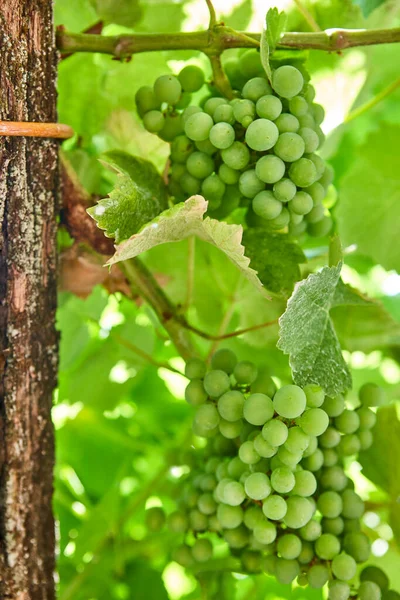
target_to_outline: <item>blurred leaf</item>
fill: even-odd
[[[169,242],[177,242],[194,235],[214,245],[224,252],[228,257],[257,288],[264,293],[264,289],[254,270],[249,267],[250,260],[244,254],[245,249],[241,242],[244,229],[240,226],[232,225],[209,218],[202,219],[207,209],[207,203],[202,196],[193,196],[183,203],[178,204],[167,210],[148,224],[138,233],[118,246],[116,252],[107,264],[114,264],[120,261],[135,257],[155,246]]]
[[[354,0],[354,4],[358,5],[361,9],[364,17],[368,17],[370,13],[383,4],[388,0]]]
[[[121,151],[114,151],[106,154],[103,163],[118,174],[117,182],[113,190],[109,193],[109,197],[101,200],[93,207],[86,211],[95,219],[99,228],[105,230],[107,237],[115,237],[115,242],[119,243],[138,231],[144,225],[150,221],[167,207],[167,194],[163,181],[152,163],[140,158],[129,155]]]
[[[56,0],[54,7],[54,20],[56,26],[63,25],[69,32],[82,32],[97,21],[97,16],[90,0]]]
[[[225,25],[234,29],[242,31],[246,29],[250,22],[252,14],[252,4],[251,0],[244,0],[244,1],[236,5],[234,9],[230,13],[226,15],[222,13],[221,21],[225,22]],[[222,9],[225,10],[225,8],[229,9],[228,5]]]
[[[363,468],[363,474],[374,483],[385,491],[389,495],[390,501],[389,511],[390,517],[390,523],[397,541],[400,542],[400,422],[398,417],[398,413],[394,405],[379,408],[377,415],[378,416],[377,423],[373,430],[374,440],[374,444],[369,450],[365,451],[360,454],[359,461]]]
[[[134,593],[131,597],[135,600],[147,600],[151,599],[162,600],[168,600],[169,598],[162,579],[161,573],[150,567],[147,563],[140,562],[138,563],[129,565],[125,571],[124,580],[130,586]]]
[[[133,27],[142,16],[142,10],[138,0],[90,0],[97,13],[99,19],[108,23],[113,23],[129,27]]]
[[[387,270],[394,269],[400,270],[400,253],[398,249],[398,225],[400,221],[400,157],[398,150],[400,143],[400,127],[382,126],[380,130],[370,135],[367,141],[359,150],[356,158],[339,184],[340,201],[336,211],[339,233],[344,245],[356,244],[360,252],[370,256]]]
[[[307,279],[297,285],[293,294],[289,300],[286,311],[280,319],[280,335],[278,347],[290,356],[290,363],[295,383],[301,386],[311,383],[315,383],[323,387],[328,395],[335,395],[345,391],[351,387],[351,376],[348,368],[343,358],[339,342],[337,338],[329,312],[335,300],[336,291],[340,280],[341,264],[336,267],[325,267],[318,273],[309,275]]]
[[[257,272],[259,278],[265,287],[272,292],[286,297],[290,295],[293,290],[294,283],[301,278],[299,264],[306,262],[306,258],[299,245],[293,242],[289,241],[282,235],[269,233],[260,228],[249,228],[244,232],[243,239],[246,254],[250,259],[250,264]]]

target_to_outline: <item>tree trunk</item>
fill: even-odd
[[[52,395],[56,382],[57,354],[57,334],[55,328],[56,288],[56,218],[58,211],[58,187],[59,183],[57,142],[49,139],[0,137],[0,462],[0,598],[12,600],[50,600],[54,598],[54,523],[52,513],[54,442],[51,414]],[[52,0],[0,0],[0,116],[1,120],[56,122],[56,55],[52,18]]]

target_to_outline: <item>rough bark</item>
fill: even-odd
[[[55,328],[56,288],[56,217],[58,210],[58,144],[53,139],[0,138],[0,457],[0,598],[10,600],[52,600],[54,596],[54,525],[51,505],[52,501],[54,442],[51,415],[52,394],[56,381],[57,355],[57,334]],[[52,19],[52,0],[1,0],[0,8],[0,118],[4,120],[56,122],[56,55]]]

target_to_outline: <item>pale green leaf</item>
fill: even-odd
[[[354,0],[354,3],[360,7],[364,17],[368,17],[370,13],[374,11],[377,8],[386,2],[386,0]]]
[[[142,9],[138,0],[91,0],[91,2],[101,20],[107,23],[114,23],[128,27],[133,27],[142,16]]]
[[[400,155],[398,151],[400,143],[400,127],[384,126],[368,137],[366,143],[358,150],[356,158],[340,182],[340,200],[336,213],[339,232],[344,245],[356,244],[360,253],[370,256],[387,270],[394,269],[400,271],[400,255],[398,241],[400,214]]]
[[[283,12],[279,12],[277,8],[275,7],[268,10],[266,18],[266,28],[263,30],[261,38],[260,51],[261,62],[269,80],[272,78],[271,57],[281,36],[285,29],[287,20],[286,14]]]
[[[88,209],[88,213],[96,220],[99,228],[105,230],[107,237],[115,237],[116,242],[119,243],[138,231],[144,224],[150,221],[162,211],[167,205],[167,196],[163,181],[152,163],[140,158],[132,156],[122,151],[115,151],[107,154],[103,163],[118,174],[116,185],[107,198],[100,200],[95,206]]]
[[[302,386],[311,383],[321,385],[329,395],[334,395],[345,391],[351,387],[351,376],[348,368],[343,358],[341,348],[330,317],[330,311],[340,279],[341,263],[336,267],[325,267],[318,273],[312,274],[305,280],[298,284],[288,303],[286,311],[280,319],[280,338],[277,346],[286,353],[289,357],[295,383]]]
[[[209,217],[203,218],[207,208],[207,203],[203,197],[197,195],[165,211],[151,222],[144,226],[140,232],[131,236],[128,240],[118,245],[114,255],[107,264],[111,265],[116,263],[139,255],[155,246],[169,242],[177,242],[194,235],[207,242],[211,243],[225,253],[228,257],[257,288],[265,294],[265,290],[255,271],[249,266],[250,260],[244,253],[246,248],[241,244],[243,233],[242,226],[218,221]]]

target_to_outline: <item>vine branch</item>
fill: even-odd
[[[165,50],[193,50],[201,51],[210,56],[218,56],[224,50],[231,48],[259,48],[261,34],[240,32],[223,25],[216,25],[210,30],[195,32],[183,32],[168,34],[138,34],[114,36],[67,32],[62,29],[57,30],[57,47],[62,54],[80,52],[97,52],[111,55],[119,59],[128,58],[132,55],[138,53]],[[304,49],[314,49],[334,52],[358,46],[363,46],[392,43],[400,43],[400,28],[385,29],[356,30],[344,29],[330,29],[319,32],[288,32],[283,34],[277,47],[281,48]]]

